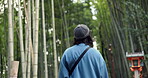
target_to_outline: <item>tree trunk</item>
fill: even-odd
[[[25,22],[25,51],[24,55],[25,61],[25,69],[26,67],[25,72],[27,75],[26,71],[27,73],[28,64],[27,63],[28,49],[28,40],[29,42],[28,37],[29,37],[28,32],[29,29],[27,23]],[[24,0],[23,4],[25,12],[25,21],[27,21],[28,23],[28,14],[26,6],[26,1]],[[26,76],[26,75],[25,74],[25,76]]]
[[[34,39],[35,37],[34,42],[34,56],[33,61],[34,59],[33,66],[33,78],[37,78],[38,72],[38,34],[39,20],[39,0],[36,0],[36,14],[35,21],[36,19],[35,23],[35,27],[36,25],[35,30],[35,35]]]
[[[36,14],[34,6],[34,0],[32,0],[32,19],[33,31],[33,44],[34,46],[35,36],[35,16]]]
[[[57,58],[56,45],[56,41],[55,28],[55,23],[54,10],[54,1],[52,0],[52,18],[53,32],[53,38],[54,52],[54,73],[55,77],[53,78],[58,78],[58,67]]]
[[[63,5],[62,10],[63,14],[64,26],[64,30],[66,33],[65,32],[66,44],[66,48],[70,47],[69,36],[68,30],[67,25],[68,27],[66,17],[65,11],[64,7],[65,9],[63,0],[62,1],[62,7]]]
[[[28,28],[28,53],[27,57],[28,55],[27,60],[27,78],[31,78],[30,77],[31,72],[30,74],[31,71],[31,43],[32,45],[31,38],[31,6],[30,8],[31,4],[30,6],[31,0],[28,0],[28,18],[27,22]]]
[[[131,34],[131,32],[129,32],[129,36],[130,40],[131,48],[132,53],[134,53],[134,49],[133,40]]]
[[[44,61],[45,65],[44,63],[45,67],[45,78],[48,78],[48,71],[47,62],[47,58],[46,51],[47,53],[46,48],[46,37],[45,24],[45,19],[44,6],[44,0],[42,0],[42,18],[43,32],[43,42],[44,50],[43,48],[44,57]]]
[[[22,23],[22,17],[21,19],[22,14],[21,16],[22,13],[20,5],[20,0],[18,0],[19,14],[18,12],[19,20],[19,33],[20,39],[19,37],[20,41],[20,49],[21,55],[21,59],[22,73],[22,78],[26,78],[26,68],[24,54],[24,47],[23,36]]]
[[[14,45],[13,38],[13,29],[12,16],[12,0],[8,0],[8,57],[9,55],[8,62],[9,62],[8,65],[8,77],[10,77],[10,68],[12,64],[11,63],[14,59],[14,48],[13,43]]]

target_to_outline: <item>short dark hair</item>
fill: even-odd
[[[93,40],[91,36],[90,35],[88,36],[87,37],[82,39],[78,39],[74,38],[74,42],[73,45],[79,45],[80,43],[84,43],[86,45],[90,45],[88,46],[93,47]]]

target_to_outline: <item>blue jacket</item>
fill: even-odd
[[[71,76],[69,77],[69,73],[67,69],[69,69],[67,68],[71,69],[73,65],[78,58],[87,47],[89,47],[89,46],[82,43],[83,44],[75,45],[67,49],[66,50],[63,55],[60,63],[59,76],[59,78],[104,78],[108,78],[108,74],[105,61],[104,60],[102,56],[99,51],[93,48],[90,48],[82,58],[79,63],[78,63]]]

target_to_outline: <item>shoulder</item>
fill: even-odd
[[[101,53],[100,52],[100,51],[94,48],[89,48],[91,49],[87,52],[89,52],[88,55],[90,58],[96,59],[96,61],[100,62],[104,62],[104,60]]]
[[[75,46],[70,46],[72,47],[67,48],[64,52],[62,56],[69,57],[71,56],[75,49]]]
[[[97,56],[97,55],[101,55],[100,51],[94,48],[90,48],[90,50],[89,50],[91,54],[93,54]]]
[[[68,48],[64,51],[64,55],[66,53],[74,50],[75,46],[72,46]]]

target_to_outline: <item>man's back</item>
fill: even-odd
[[[82,43],[78,45],[75,45],[67,49],[64,53],[61,60],[60,67],[59,78],[104,78],[108,78],[108,75],[106,65],[103,58],[102,57],[100,53],[100,52],[93,48],[90,48],[82,58],[79,63],[78,63],[71,76],[69,77],[69,74],[68,69],[71,69],[73,65],[75,62],[86,48],[89,47],[89,46]]]

